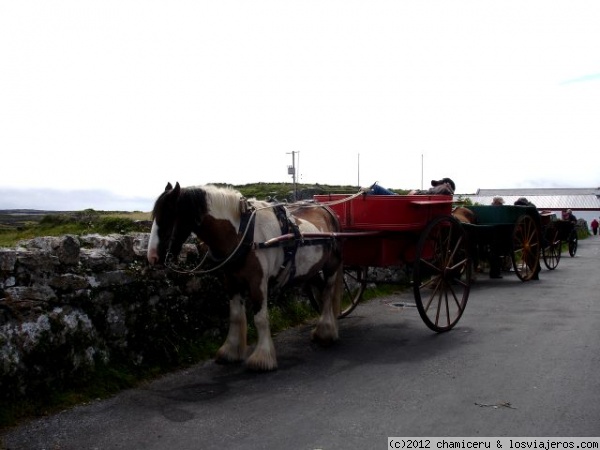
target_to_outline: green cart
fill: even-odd
[[[476,218],[474,223],[462,223],[468,234],[471,255],[478,255],[483,259],[497,258],[503,261],[510,259],[514,272],[521,281],[528,281],[534,278],[539,271],[539,263],[543,245],[541,217],[535,206],[516,206],[512,205],[494,206],[466,206],[474,213]]]

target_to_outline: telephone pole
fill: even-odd
[[[359,190],[360,188],[360,153],[358,153],[357,162],[357,186]]]
[[[424,179],[424,161],[423,152],[421,155],[421,190],[423,189]]]
[[[292,156],[292,165],[288,167],[288,175],[291,175],[293,180],[294,201],[298,200],[297,199],[297,192],[296,171],[296,153],[300,154],[298,153],[300,152],[291,151],[293,152],[288,152],[285,154],[291,154]]]

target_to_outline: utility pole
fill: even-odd
[[[358,153],[357,166],[357,184],[359,190],[360,188],[360,153]]]
[[[424,174],[424,163],[423,154],[421,154],[421,190],[423,190],[423,186],[424,182],[423,180]]]
[[[288,175],[292,175],[294,190],[294,201],[298,200],[297,199],[297,194],[296,173],[296,162],[295,164],[296,159],[295,155],[300,152],[291,151],[293,152],[288,152],[285,154],[291,154],[292,156],[292,165],[288,167]]]

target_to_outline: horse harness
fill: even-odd
[[[234,261],[239,261],[243,260],[251,249],[263,249],[277,247],[283,247],[284,255],[284,260],[275,279],[278,287],[295,278],[296,268],[295,257],[299,247],[306,245],[318,245],[331,244],[332,238],[318,238],[304,239],[304,238],[298,226],[290,216],[283,204],[275,204],[271,207],[276,217],[280,227],[282,237],[291,235],[291,239],[284,239],[269,243],[262,242],[258,243],[254,242],[254,232],[256,213],[256,207],[244,198],[240,198],[240,210],[241,214],[238,235],[241,239],[241,244]]]

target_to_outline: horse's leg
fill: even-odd
[[[246,361],[246,365],[250,370],[265,371],[277,369],[277,363],[276,354],[270,330],[268,315],[267,298],[268,290],[266,277],[261,281],[259,286],[250,286],[250,297],[255,311],[254,322],[258,336],[258,341],[254,350]]]
[[[334,341],[338,340],[338,330],[337,317],[339,313],[343,283],[343,267],[340,265],[339,269],[332,275],[327,277],[324,289],[322,293],[322,310],[315,329],[311,332],[311,337],[322,345],[331,345]]]
[[[216,354],[216,361],[220,363],[237,362],[244,360],[246,356],[247,342],[247,320],[244,305],[240,294],[236,294],[229,300],[230,309],[229,328],[227,338]]]

